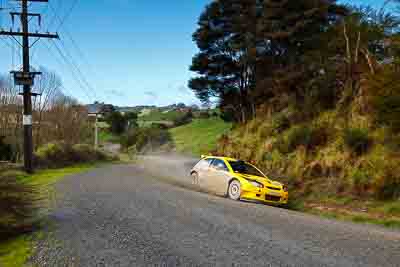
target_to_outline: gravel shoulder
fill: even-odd
[[[243,202],[237,202],[188,189],[187,171],[197,159],[168,154],[148,156],[134,165],[114,165],[101,168],[82,174],[67,177],[57,185],[57,199],[53,212],[50,217],[52,227],[48,229],[47,239],[38,243],[36,254],[32,259],[32,263],[42,266],[308,266],[400,266],[400,232],[373,226],[360,225],[330,220],[274,207]]]

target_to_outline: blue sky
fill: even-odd
[[[52,3],[50,7],[45,4],[32,3],[32,11],[44,12],[42,31],[58,31],[62,39],[55,44],[42,39],[33,47],[31,65],[35,67],[42,66],[59,74],[62,79],[66,94],[74,96],[85,104],[97,100],[121,106],[144,105],[163,105],[181,102],[190,104],[199,102],[187,87],[187,81],[193,74],[188,71],[192,56],[198,51],[191,37],[197,26],[197,21],[206,4],[212,0],[180,0],[158,1],[134,0],[78,0],[72,13],[68,12],[76,0],[48,0]],[[11,39],[5,40],[1,36],[0,47],[0,73],[6,73],[12,68],[21,64],[16,51],[19,47],[14,43],[14,48],[10,47],[12,43]],[[9,28],[11,21],[6,10],[0,13],[0,27]],[[369,4],[379,6],[384,0],[355,0],[351,1],[341,1],[355,4]],[[78,82],[77,77],[81,76],[73,65],[77,66],[87,81]],[[56,46],[60,48],[68,59],[66,63],[58,52]],[[0,0],[3,6],[13,1]],[[38,29],[35,22],[32,22],[32,30]],[[61,26],[61,21],[65,21]]]

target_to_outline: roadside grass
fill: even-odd
[[[21,182],[41,187],[41,194],[45,200],[42,204],[42,209],[41,213],[49,209],[49,205],[55,196],[53,185],[67,175],[78,174],[89,170],[97,166],[97,164],[82,164],[60,169],[43,170],[39,171],[32,175],[28,175],[22,172],[12,171]],[[0,266],[9,267],[17,267],[24,266],[33,253],[34,240],[40,239],[43,233],[39,231],[29,234],[25,234],[9,240],[0,241]]]
[[[218,139],[225,133],[231,129],[232,125],[231,123],[224,122],[221,118],[213,117],[208,119],[196,119],[189,124],[174,128],[170,129],[169,131],[177,151],[181,152],[190,153],[194,155],[198,155],[212,151],[216,149]]]
[[[3,242],[0,242],[0,260],[1,266],[8,267],[19,267],[24,265],[31,255],[32,251],[31,247],[33,246],[33,235],[24,235],[17,238]]]
[[[349,214],[339,213],[335,211],[327,211],[315,210],[311,209],[309,210],[305,210],[306,212],[329,219],[333,219],[337,220],[357,223],[364,224],[369,224],[382,226],[390,228],[400,229],[400,218],[395,219],[385,218],[380,219],[378,218],[371,217],[371,215],[365,214],[367,215],[363,215]]]
[[[296,200],[289,203],[288,208],[290,209],[308,213],[326,218],[357,223],[378,225],[390,228],[400,229],[400,200],[386,201],[382,201],[359,199],[349,196],[331,196],[321,197],[312,195],[307,197],[297,197]]]

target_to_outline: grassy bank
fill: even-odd
[[[216,149],[218,139],[225,133],[231,129],[232,125],[231,123],[225,123],[222,119],[215,117],[207,119],[196,119],[191,123],[180,127],[174,128],[169,130],[174,144],[178,152],[190,153],[194,155],[200,155],[212,151]]]
[[[38,171],[38,172],[32,175],[27,175],[21,172],[16,172],[18,179],[22,182],[34,185],[39,186],[45,200],[51,201],[54,196],[53,185],[65,176],[85,172],[96,166],[93,164],[83,164],[70,167],[59,169]],[[0,266],[9,267],[15,267],[24,266],[24,265],[32,254],[32,248],[34,245],[34,240],[41,237],[42,233],[40,231],[35,233],[27,234],[5,241],[0,241]],[[48,203],[44,202],[43,207],[44,210],[48,209]]]
[[[324,112],[306,121],[298,117],[298,112],[288,109],[271,116],[260,116],[244,125],[238,126],[227,135],[220,139],[218,145],[218,154],[242,159],[253,162],[267,173],[273,174],[276,179],[289,185],[291,197],[294,202],[291,208],[324,216],[357,222],[370,223],[393,227],[400,227],[400,152],[400,142],[399,135],[387,127],[375,126],[371,117],[355,113],[351,120],[344,120],[340,112],[333,110]]]
[[[383,201],[359,199],[349,196],[322,196],[312,195],[305,197],[297,196],[294,194],[288,208],[291,209],[319,216],[330,219],[334,219],[349,222],[377,225],[392,228],[400,229],[400,201]]]

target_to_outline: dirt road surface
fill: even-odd
[[[36,253],[31,262],[40,266],[303,266],[307,267],[318,266],[400,266],[400,232],[373,226],[360,225],[334,221],[270,206],[241,202],[235,202],[219,197],[191,190],[185,186],[191,183],[187,177],[187,171],[197,159],[170,155],[154,155],[146,158],[139,164],[106,166],[86,173],[67,177],[56,186],[57,194],[57,201],[50,218],[51,223],[46,240],[39,242]]]

